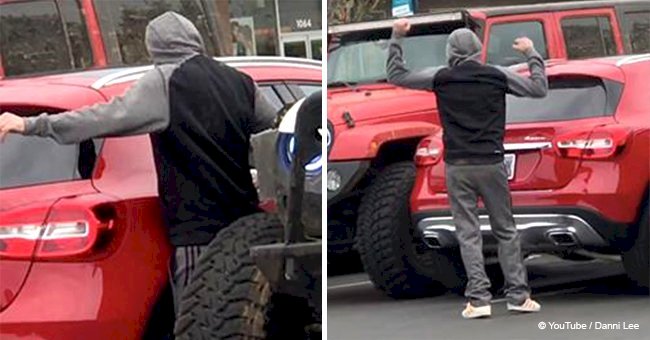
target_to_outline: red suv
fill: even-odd
[[[513,211],[524,254],[549,253],[567,258],[596,257],[600,254],[621,255],[628,276],[641,287],[648,287],[650,245],[649,241],[650,135],[650,103],[649,99],[650,54],[579,61],[550,62],[547,68],[549,91],[545,98],[537,99],[507,96],[507,123],[504,144],[513,202]],[[393,185],[371,188],[366,209],[359,218],[359,249],[367,271],[375,284],[392,296],[400,297],[424,294],[434,285],[458,287],[463,273],[445,186],[442,138],[439,131],[420,141],[415,154],[415,166],[410,162],[396,163],[386,168],[380,179]],[[497,240],[491,235],[489,218],[482,207],[479,212],[487,261],[496,258]]]
[[[168,282],[168,262],[171,250],[161,218],[157,194],[155,170],[149,138],[144,136],[90,140],[74,145],[59,145],[48,139],[11,135],[0,147],[0,339],[32,338],[57,339],[127,339],[154,338],[171,330],[173,314]],[[35,78],[0,81],[0,110],[30,115],[45,111],[54,113],[96,103],[101,103],[122,92],[151,67],[98,70]],[[310,93],[321,89],[321,63],[297,59],[269,58],[225,58],[221,60],[251,75],[278,110]]]
[[[372,185],[384,185],[375,179],[388,165],[403,161],[412,160],[419,140],[435,131],[438,121],[435,99],[429,93],[401,88],[386,83],[385,68],[388,42],[394,19],[329,26],[328,85],[328,111],[329,127],[333,140],[328,160],[328,252],[333,253],[348,253],[354,244],[359,221],[360,203]],[[650,53],[650,2],[643,0],[622,0],[618,1],[580,1],[533,5],[481,8],[423,14],[409,18],[412,28],[402,44],[407,65],[414,70],[446,64],[445,48],[447,36],[456,28],[468,27],[474,30],[483,42],[482,60],[490,64],[511,65],[524,62],[523,56],[512,49],[512,43],[518,36],[528,36],[533,40],[536,48],[545,59],[580,59],[629,54]]]

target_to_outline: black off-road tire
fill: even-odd
[[[259,213],[239,219],[219,233],[200,257],[189,284],[183,293],[175,326],[176,339],[184,340],[211,339],[299,339],[305,338],[305,328],[311,315],[295,305],[307,302],[289,296],[272,293],[269,282],[254,264],[250,254],[251,246],[282,242],[283,226],[274,215]]]
[[[648,203],[647,203],[640,217],[637,236],[631,248],[622,252],[623,263],[628,277],[640,288],[649,291],[650,283],[650,228],[649,221],[650,217],[648,212],[649,210]]]
[[[415,166],[410,162],[402,162],[388,165],[375,179],[366,191],[360,205],[357,226],[357,244],[359,253],[366,272],[375,286],[393,298],[412,298],[443,293],[450,289],[457,291],[462,289],[464,273],[459,255],[454,251],[437,251],[427,248],[417,234],[411,221],[409,202],[415,178]]]

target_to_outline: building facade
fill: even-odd
[[[216,2],[217,13],[228,13],[228,17],[220,17],[219,29],[231,36],[231,44],[225,47],[225,55],[274,55],[322,59],[322,14],[321,1],[317,0],[210,0]]]

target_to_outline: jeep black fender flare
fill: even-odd
[[[328,161],[340,161],[370,159],[375,158],[383,145],[392,141],[426,137],[434,134],[440,131],[441,127],[433,123],[418,121],[411,122],[385,123],[368,125],[356,127],[341,131],[337,131],[330,154],[329,153]]]

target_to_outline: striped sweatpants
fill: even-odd
[[[172,284],[172,288],[175,310],[178,314],[181,299],[185,288],[189,285],[191,279],[192,273],[197,265],[199,257],[205,250],[208,246],[178,246],[175,251],[175,255],[170,264],[170,280]]]

